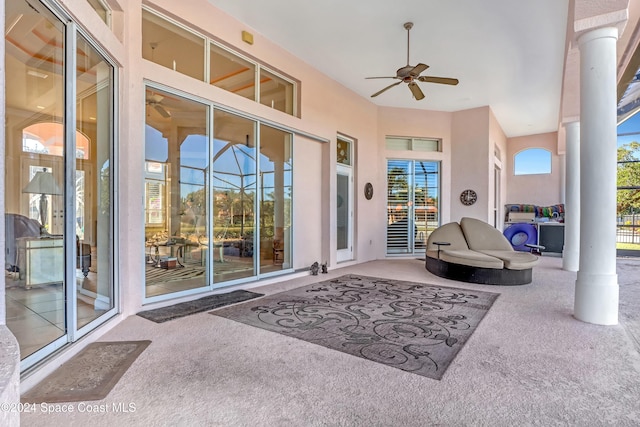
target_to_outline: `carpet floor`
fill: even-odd
[[[499,294],[480,291],[473,291],[457,288],[437,286],[357,275],[346,275],[293,290],[280,293],[255,301],[213,311],[212,314],[306,341],[406,371],[440,380],[458,352],[464,345]]]
[[[475,285],[438,278],[425,270],[424,261],[395,259],[381,260],[335,269],[323,276],[302,275],[252,289],[268,296],[350,274],[501,293],[440,381],[415,374],[217,316],[205,312],[158,324],[133,314],[100,335],[102,341],[153,340],[152,344],[143,352],[104,399],[95,403],[133,405],[134,411],[100,413],[76,412],[63,414],[37,412],[20,414],[22,426],[270,426],[627,426],[640,426],[640,354],[631,336],[640,337],[640,297],[640,259],[618,259],[620,294],[620,325],[606,327],[577,321],[572,315],[576,273],[563,271],[561,258],[542,257],[533,272],[533,284],[515,287]]]

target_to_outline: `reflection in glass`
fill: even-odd
[[[415,233],[414,249],[425,249],[428,236],[439,224],[438,198],[439,184],[439,162],[414,161],[414,166],[414,218],[416,234]]]
[[[260,70],[260,103],[280,111],[294,115],[293,107],[294,91],[294,84],[262,68]]]
[[[77,130],[89,143],[86,147],[81,144],[77,146],[76,153],[75,197],[76,205],[76,278],[78,298],[77,307],[77,323],[80,328],[115,306],[113,288],[110,272],[112,268],[111,261],[111,192],[112,184],[111,177],[112,125],[113,68],[82,36],[77,37],[77,71],[76,76],[77,98]]]
[[[349,196],[349,187],[350,175],[338,172],[336,176],[337,186],[336,192],[337,194],[336,208],[337,240],[337,250],[347,249],[349,246],[349,227],[350,223]]]
[[[67,284],[64,279],[64,239],[74,237],[64,235],[64,138],[62,126],[64,115],[64,90],[63,69],[65,58],[64,25],[39,3],[6,2],[5,27],[6,106],[5,129],[5,186],[4,191],[6,234],[5,270],[7,325],[17,337],[23,359],[67,333],[65,294]]]
[[[204,80],[204,72],[205,42],[203,38],[177,25],[146,10],[142,10],[142,55],[145,59],[202,81]]]
[[[145,200],[146,298],[207,286],[207,261],[209,248],[207,211],[208,137],[207,124],[208,106],[175,95],[149,88],[146,92],[145,171]]]
[[[243,59],[223,48],[211,42],[210,61],[210,84],[211,84],[249,99],[255,100],[255,65],[252,63]]]
[[[259,161],[260,169],[260,219],[259,223],[260,235],[260,273],[266,273],[291,267],[291,241],[290,237],[291,225],[292,169],[292,159],[291,150],[292,134],[264,125],[260,125],[260,157]]]
[[[255,200],[257,186],[256,173],[256,153],[255,122],[223,111],[214,110],[213,170],[213,188],[214,240],[213,244],[214,266],[214,283],[251,276],[255,275],[254,257],[255,237]]]

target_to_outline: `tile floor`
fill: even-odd
[[[65,305],[64,288],[62,284],[36,285],[28,289],[11,273],[5,273],[6,295],[6,319],[8,327],[18,339],[21,351],[21,359],[26,357],[65,334]],[[82,327],[106,311],[93,308],[93,298],[83,295],[77,298],[77,317],[78,327]],[[77,278],[79,287],[88,286],[95,280],[95,273],[90,272],[86,280],[79,272]]]

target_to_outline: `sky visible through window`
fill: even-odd
[[[514,169],[515,175],[547,174],[551,174],[551,152],[548,150],[540,148],[530,148],[517,153],[514,160]]]
[[[637,113],[631,117],[618,126],[617,131],[618,135],[617,142],[617,146],[620,147],[625,144],[636,141],[640,141],[640,113]]]

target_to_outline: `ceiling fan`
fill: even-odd
[[[161,105],[161,103],[164,98],[162,95],[156,94],[152,94],[147,97],[146,104],[152,107],[164,118],[170,118],[171,114],[168,110]]]
[[[458,79],[444,77],[424,76],[420,76],[421,73],[426,70],[429,66],[420,62],[415,66],[409,65],[409,35],[410,31],[413,26],[413,22],[406,22],[403,27],[407,30],[407,65],[398,69],[395,77],[367,77],[367,79],[378,79],[387,78],[398,79],[399,81],[390,85],[375,93],[370,97],[375,97],[389,89],[402,83],[407,83],[410,90],[416,100],[422,100],[425,96],[416,81],[441,84],[456,85],[459,83]]]

